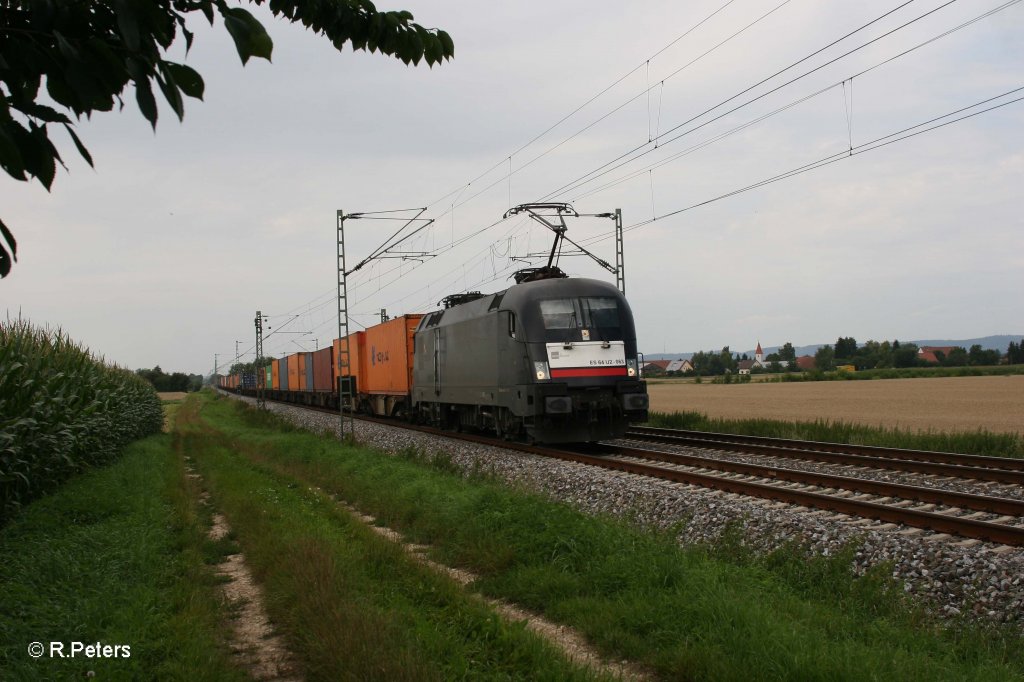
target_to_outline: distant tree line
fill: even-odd
[[[871,340],[861,345],[852,337],[838,337],[836,344],[821,346],[814,355],[815,368],[822,371],[831,371],[837,367],[852,366],[858,370],[941,366],[945,367],[988,366],[1001,364],[1003,358],[998,350],[985,349],[977,343],[968,348],[955,347],[947,353],[935,351],[938,364],[926,361],[919,356],[919,347],[913,343],[902,343],[897,340],[879,342]],[[694,370],[685,372],[668,372],[668,376],[717,376],[737,373],[739,362],[750,359],[747,354],[734,354],[727,345],[719,351],[698,351],[690,360]],[[795,367],[796,354],[792,342],[786,342],[778,351],[766,355],[762,367],[752,367],[751,372],[755,374],[784,372]],[[1010,364],[1024,364],[1024,338],[1018,343],[1010,341],[1005,360]]]
[[[901,343],[897,340],[879,342],[870,340],[859,347],[854,337],[839,337],[835,345],[823,345],[815,354],[815,368],[825,372],[839,367],[853,365],[857,370],[886,368],[988,366],[1001,364],[1002,356],[998,350],[982,348],[981,344],[974,344],[968,349],[954,346],[949,352],[935,351],[938,364],[920,358],[918,345],[911,343]],[[1024,363],[1024,340],[1019,344],[1011,342],[1006,356],[1010,364]]]
[[[257,367],[264,368],[270,365],[272,358],[266,357],[260,357],[253,361],[242,363],[240,362],[233,364],[226,374],[229,375],[254,373]]]
[[[186,374],[181,372],[165,373],[159,366],[149,369],[137,369],[135,373],[150,383],[159,392],[190,392],[199,390],[203,384],[203,376],[199,374]]]
[[[745,353],[741,354],[731,352],[730,347],[726,346],[719,351],[700,351],[694,354],[690,360],[694,370],[684,372],[668,372],[669,376],[679,375],[686,376],[717,376],[737,373],[739,362],[752,359]],[[794,347],[791,342],[786,342],[777,352],[769,354],[764,358],[765,367],[756,367],[752,369],[752,373],[769,372],[780,372],[786,370],[795,362],[796,356]]]

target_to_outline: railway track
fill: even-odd
[[[632,440],[776,457],[907,472],[978,480],[1017,485],[1024,485],[1024,460],[1005,458],[845,444],[795,440],[645,427],[631,427],[626,437]]]
[[[483,435],[453,432],[388,420],[359,417],[372,422],[563,460],[798,506],[934,531],[938,534],[1024,547],[1024,502],[1013,499],[792,469],[784,466],[742,463],[693,454],[606,443],[576,448],[557,448],[504,441]],[[868,447],[872,454],[866,456],[860,446],[836,446],[841,452],[829,451],[838,444],[811,443],[757,438],[686,432],[643,427],[632,429],[627,437],[657,443],[780,456],[860,466],[876,466],[878,460],[895,464],[878,468],[1013,483],[1021,479],[987,478],[981,460],[995,460],[1003,466],[1008,460]],[[1022,471],[1002,466],[993,475],[1024,475]],[[954,458],[950,461],[929,461],[924,457],[931,454]],[[947,467],[938,471],[919,469],[923,465]],[[1017,465],[1017,460],[1009,460],[1009,466]]]
[[[781,467],[748,464],[699,456],[637,448],[607,445],[601,447],[601,454],[548,455],[643,475],[858,517],[931,530],[940,533],[1016,546],[1024,546],[1024,502],[1010,499],[803,471]]]
[[[569,449],[513,443],[475,434],[455,433],[419,426],[411,426],[416,430],[573,462],[791,504],[934,531],[939,533],[1016,546],[1024,546],[1024,502],[1012,499],[809,472],[777,467],[739,463],[686,454],[607,444]]]

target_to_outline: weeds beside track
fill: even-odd
[[[762,557],[752,556],[738,542],[726,541],[713,547],[680,549],[671,534],[653,535],[609,519],[593,519],[566,506],[492,482],[482,475],[465,478],[442,455],[409,452],[407,457],[387,457],[364,449],[343,447],[330,438],[299,432],[279,419],[228,400],[207,398],[200,417],[242,456],[236,460],[300,489],[312,486],[352,503],[414,542],[432,546],[432,557],[449,565],[466,568],[481,576],[475,587],[487,595],[517,603],[577,629],[608,656],[636,661],[671,679],[1015,679],[1024,671],[1019,632],[965,624],[944,628],[904,600],[901,587],[889,579],[884,565],[865,577],[853,578],[849,568],[854,547],[840,557],[810,559],[796,546]]]
[[[944,452],[1003,457],[1024,458],[1024,438],[1018,435],[985,431],[969,432],[912,432],[896,428],[874,427],[839,421],[824,420],[804,421],[787,421],[767,419],[739,419],[711,418],[701,412],[687,411],[667,413],[652,412],[648,424],[654,427],[813,441]]]

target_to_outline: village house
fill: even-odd
[[[645,363],[641,369],[641,374],[647,376],[657,376],[665,373],[671,361],[667,360],[654,360],[645,362]]]
[[[693,365],[689,359],[671,360],[666,368],[666,372],[677,372],[684,373],[693,370]]]
[[[797,368],[803,371],[810,371],[816,368],[814,356],[808,355],[804,355],[796,358],[796,364]]]
[[[923,346],[918,349],[918,358],[929,363],[940,364],[940,360],[936,353],[941,353],[943,357],[947,357],[958,347],[952,346]]]
[[[739,375],[743,375],[750,374],[752,369],[759,368],[765,368],[764,355],[760,342],[758,341],[755,352],[755,358],[752,360],[743,360],[739,361],[737,366]]]

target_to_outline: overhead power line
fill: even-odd
[[[635,154],[646,147],[655,146],[639,155],[644,155],[659,147],[663,147],[679,139],[693,130],[677,136],[661,144],[660,139],[714,111],[815,56],[883,19],[914,1],[910,0],[895,8],[782,69],[659,134],[657,138],[639,145],[621,155],[549,193],[535,200],[544,201],[563,194],[609,166]],[[837,62],[919,21],[956,2],[958,0],[948,0],[943,4],[905,23],[785,82],[697,126],[694,130],[703,127],[752,104]],[[1013,4],[1021,0],[1012,0],[1003,7]],[[917,48],[911,49],[895,57],[902,56]]]
[[[1017,93],[1024,91],[1024,85],[1011,90],[914,125],[838,152],[734,190],[658,216],[638,222],[624,228],[625,231],[632,231],[661,220],[755,189],[811,171],[816,169],[908,139],[1024,100],[1024,95],[977,111],[944,121],[943,120]],[[587,245],[607,240],[607,235],[584,240]]]

